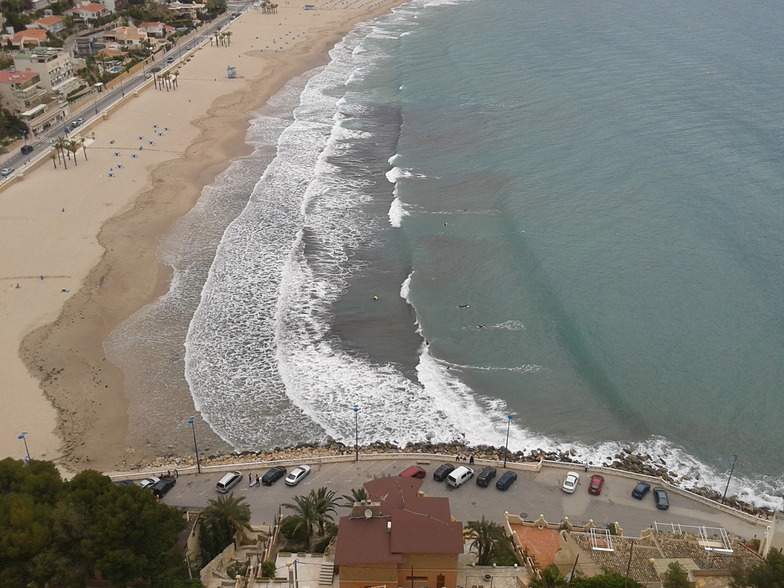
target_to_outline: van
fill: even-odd
[[[465,466],[459,466],[447,476],[446,481],[448,485],[454,488],[458,488],[471,478],[474,474],[474,470]]]
[[[242,478],[242,473],[238,471],[234,471],[226,474],[220,479],[216,485],[216,488],[219,493],[228,493],[235,485],[239,483]]]

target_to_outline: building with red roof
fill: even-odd
[[[335,550],[335,565],[339,568],[340,588],[365,588],[369,586],[392,588],[403,586],[428,586],[440,588],[456,588],[458,557],[464,550],[463,525],[452,517],[448,498],[423,496],[419,491],[423,481],[419,479],[396,476],[372,480],[364,485],[370,500],[355,504],[350,516],[340,518]]]
[[[36,46],[48,41],[48,36],[46,30],[35,28],[30,28],[15,33],[8,39],[8,43],[12,46],[18,48],[22,48],[25,46]]]

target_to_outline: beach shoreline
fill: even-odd
[[[284,4],[274,16],[251,11],[231,22],[231,46],[218,47],[205,44],[181,68],[176,92],[149,88],[86,130],[95,135],[82,158],[65,170],[42,166],[0,194],[0,217],[9,220],[2,240],[22,252],[2,270],[9,287],[3,290],[5,332],[17,334],[16,341],[6,341],[0,351],[16,369],[4,371],[3,393],[14,408],[4,426],[30,436],[33,458],[52,459],[67,470],[93,469],[112,470],[129,456],[150,459],[165,452],[166,431],[150,433],[159,437],[143,445],[128,446],[128,401],[121,371],[106,359],[103,343],[117,325],[168,290],[172,271],[155,257],[161,236],[198,201],[203,189],[236,158],[248,155],[252,149],[244,141],[252,111],[259,109],[291,79],[328,62],[328,51],[358,23],[372,20],[403,2],[396,0],[369,2],[361,8],[340,8],[314,12]],[[0,449],[4,455],[20,458],[21,440],[1,440]],[[227,64],[236,63],[239,80],[218,79]],[[280,42],[284,23],[296,41],[289,49]],[[16,213],[23,195],[28,207],[22,223]],[[44,195],[57,185],[57,205]],[[34,217],[42,232],[30,233],[30,218]],[[19,288],[14,288],[13,276],[27,278]],[[270,38],[280,43],[280,49],[267,49]],[[79,219],[61,222],[73,210]],[[58,246],[39,237],[50,234]],[[19,357],[8,357],[18,344]]]

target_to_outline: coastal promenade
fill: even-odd
[[[164,499],[164,503],[181,508],[200,509],[217,496],[215,485],[225,471],[237,470],[243,473],[243,480],[233,490],[236,495],[245,496],[251,507],[253,525],[271,524],[280,510],[280,505],[315,488],[326,487],[341,496],[375,478],[397,475],[408,466],[417,465],[428,471],[422,489],[427,495],[449,497],[453,515],[464,523],[484,517],[500,523],[506,511],[527,520],[535,520],[542,514],[548,522],[557,523],[567,516],[573,525],[592,521],[601,528],[617,521],[626,536],[639,536],[640,532],[656,523],[664,524],[723,527],[731,534],[747,539],[761,538],[765,533],[769,521],[727,507],[659,481],[607,468],[589,468],[587,473],[584,466],[543,462],[507,462],[507,469],[518,472],[518,479],[507,492],[501,492],[492,484],[487,488],[478,487],[473,478],[457,490],[433,479],[432,474],[443,462],[464,465],[447,456],[405,453],[360,455],[358,462],[353,455],[328,456],[308,459],[206,466],[199,475],[195,467],[178,470],[178,482]],[[249,485],[248,476],[262,475],[271,465],[285,465],[288,469],[299,463],[311,464],[312,472],[296,487],[288,487],[281,480],[271,487]],[[657,510],[650,494],[642,500],[633,499],[630,494],[637,481],[642,479],[667,488],[671,505],[668,511]],[[575,494],[566,494],[561,489],[564,476],[570,469],[580,473],[580,481]],[[588,495],[587,488],[590,476],[600,472],[606,479],[600,496]],[[477,475],[487,464],[497,468],[499,477],[504,470],[500,461],[477,460],[472,466]],[[114,474],[113,479],[142,478],[157,472],[132,475]]]

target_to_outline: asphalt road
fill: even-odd
[[[230,21],[230,15],[225,13],[200,30],[196,30],[181,38],[176,46],[134,76],[126,79],[120,86],[94,94],[93,100],[77,111],[71,113],[67,121],[54,126],[30,139],[24,144],[33,146],[33,152],[24,155],[17,149],[2,159],[0,167],[13,169],[17,172],[24,171],[24,166],[47,153],[51,146],[51,142],[62,136],[67,137],[83,133],[82,126],[69,131],[66,126],[78,118],[86,119],[86,124],[129,94],[133,93],[152,80],[145,75],[150,68],[158,67],[162,72],[181,66],[181,60],[197,47],[207,43],[214,33],[227,25]],[[1,182],[6,177],[0,177]]]
[[[570,496],[560,489],[567,469],[545,466],[539,473],[518,471],[518,479],[508,491],[502,492],[495,488],[494,482],[487,488],[478,487],[473,478],[456,490],[432,479],[432,474],[442,462],[432,460],[424,465],[413,457],[409,460],[369,460],[321,464],[309,462],[313,471],[297,487],[287,487],[281,479],[272,486],[249,487],[247,473],[262,475],[267,469],[241,469],[245,477],[233,490],[236,495],[246,496],[251,508],[253,525],[271,524],[283,503],[292,502],[294,496],[307,494],[311,489],[326,487],[343,495],[377,477],[396,475],[410,465],[421,465],[428,473],[421,490],[430,496],[445,496],[449,498],[453,516],[464,523],[483,517],[501,523],[505,512],[520,515],[527,520],[535,520],[542,513],[549,522],[559,522],[566,515],[573,524],[580,524],[592,519],[598,527],[618,521],[626,536],[639,536],[640,531],[651,526],[654,522],[686,525],[724,527],[730,533],[746,538],[762,536],[765,527],[750,523],[686,496],[669,492],[671,507],[666,511],[656,510],[651,493],[642,500],[633,499],[630,493],[635,484],[634,480],[620,475],[604,472],[605,484],[600,496],[589,495],[587,489],[590,474],[580,469],[580,480],[576,492]],[[180,475],[176,485],[163,500],[167,504],[180,507],[204,508],[209,500],[218,497],[215,485],[225,472]],[[477,475],[484,465],[477,463],[473,467]],[[348,509],[340,508],[337,515],[346,516]],[[499,466],[497,479],[503,471]]]

